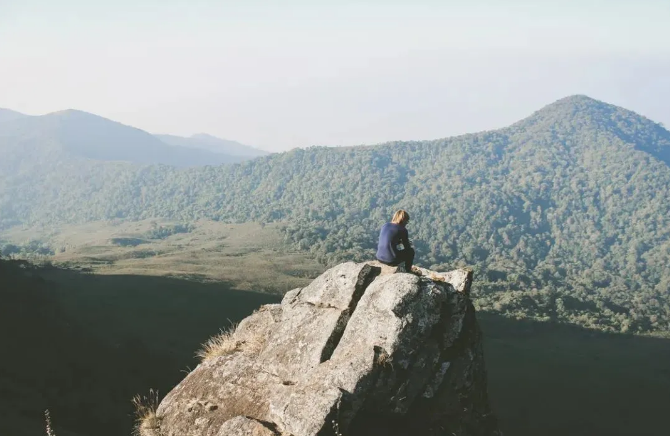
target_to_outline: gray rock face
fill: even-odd
[[[241,345],[229,354],[211,358],[203,362],[163,399],[157,411],[161,436],[240,436],[244,435],[319,436],[341,434],[347,436],[382,435],[501,436],[489,406],[480,332],[468,294],[473,274],[466,270],[438,273],[422,269],[419,276],[371,264],[344,263],[327,271],[305,288],[288,292],[281,304],[264,306],[241,323],[230,340]]]
[[[275,436],[276,434],[274,430],[255,420],[241,416],[238,416],[227,421],[222,425],[217,434],[217,436],[227,436],[231,435],[244,436]]]

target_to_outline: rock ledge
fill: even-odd
[[[230,340],[237,344],[227,354],[205,360],[165,397],[157,411],[161,426],[151,436],[308,436],[341,434],[347,436],[380,435],[401,435],[488,436],[501,435],[489,406],[480,331],[469,296],[473,272],[466,270],[438,273],[422,269],[422,277],[373,263],[344,263],[327,271],[306,287],[288,292],[280,304],[264,306],[240,323]]]

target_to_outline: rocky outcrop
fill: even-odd
[[[206,359],[163,399],[157,411],[161,426],[154,434],[162,436],[233,436],[400,435],[491,436],[500,434],[489,406],[480,332],[468,294],[472,279],[472,272],[460,270],[442,274],[422,269],[422,277],[373,264],[344,263],[327,271],[306,287],[288,292],[280,304],[264,306],[240,323],[224,349],[227,354]]]

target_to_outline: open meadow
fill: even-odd
[[[59,227],[17,227],[0,234],[0,240],[20,245],[34,239],[49,247],[55,253],[47,259],[57,266],[77,269],[98,274],[148,275],[181,278],[207,282],[233,282],[236,289],[279,294],[308,283],[325,268],[303,252],[298,251],[284,243],[281,235],[277,230],[278,224],[263,225],[256,223],[230,224],[207,220],[198,221],[187,225],[162,220],[145,220],[137,222],[97,222]]]

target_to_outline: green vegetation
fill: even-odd
[[[14,244],[0,239],[0,256],[9,257],[14,256],[24,258],[29,258],[50,256],[55,254],[53,249],[47,244],[39,240],[32,239],[22,243]]]
[[[183,170],[162,166],[145,166],[85,160],[46,153],[28,158],[10,146],[0,164],[0,226],[81,223],[98,220],[138,220],[160,217],[186,223],[205,218],[225,222],[282,222],[285,239],[325,264],[373,257],[378,229],[397,207],[411,211],[410,235],[418,251],[418,263],[443,271],[458,265],[475,266],[477,308],[516,318],[563,321],[606,331],[629,332],[668,332],[670,324],[670,133],[655,123],[626,110],[579,96],[560,100],[507,129],[433,141],[401,142],[369,147],[339,148],[314,148],[267,156],[236,165]]]
[[[133,433],[134,436],[148,436],[155,435],[160,425],[160,420],[156,414],[156,412],[160,403],[160,397],[158,392],[151,389],[148,395],[137,395],[133,398],[132,403],[135,408],[135,425]]]
[[[194,229],[194,225],[190,224],[175,224],[163,226],[153,222],[151,230],[146,233],[146,237],[150,239],[164,239],[168,237],[176,234],[185,233],[190,233]]]

